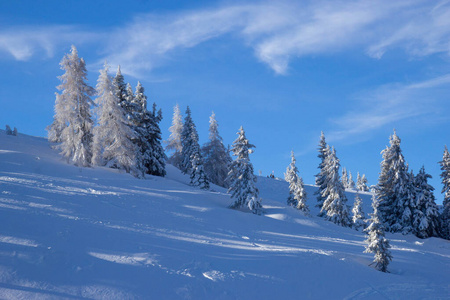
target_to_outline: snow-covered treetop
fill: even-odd
[[[209,124],[210,122],[209,131],[209,138],[211,142],[215,141],[216,140],[222,141],[222,139],[218,131],[218,124],[215,117],[215,113],[213,112],[211,113]]]
[[[231,150],[234,156],[236,156],[240,159],[249,159],[249,154],[253,152],[252,148],[257,148],[252,144],[250,144],[245,135],[245,132],[242,126],[241,126],[238,132],[237,131],[238,137],[235,141],[234,140],[233,147]]]

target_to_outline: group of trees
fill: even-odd
[[[390,145],[382,151],[383,159],[378,184],[374,187],[377,203],[378,216],[387,231],[392,232],[412,233],[421,238],[425,238],[433,236],[448,236],[442,233],[449,229],[444,219],[448,217],[448,209],[444,209],[444,214],[440,216],[433,192],[434,188],[427,182],[431,175],[427,174],[424,167],[415,175],[406,163],[400,147],[400,139],[395,132],[390,138]],[[322,133],[319,144],[319,157],[321,161],[319,165],[320,172],[316,175],[317,195],[317,205],[320,209],[320,215],[342,226],[350,226],[360,219],[357,206],[353,208],[353,220],[350,222],[346,196],[344,192],[346,184],[351,188],[351,175],[344,169],[343,178],[339,181],[339,160],[336,156],[336,151],[326,143],[324,134]],[[448,178],[450,173],[450,158],[446,147],[441,165],[445,196],[444,207],[448,206],[447,202],[450,197],[450,182]],[[361,178],[358,172],[358,191],[368,191],[367,182],[364,174]],[[355,202],[355,206],[359,205],[360,199]]]
[[[344,188],[347,189],[359,191],[368,192],[369,191],[368,182],[366,177],[363,173],[362,177],[358,171],[357,176],[357,180],[355,185],[355,183],[351,172],[346,170],[346,168],[343,168],[342,173],[342,178],[341,180]]]
[[[72,46],[71,52],[64,56],[60,64],[61,68],[65,73],[59,77],[62,83],[57,88],[62,92],[56,94],[54,122],[47,128],[50,141],[56,143],[62,154],[69,162],[81,167],[88,167],[94,165],[105,166],[121,169],[138,177],[142,177],[146,174],[165,176],[165,162],[166,158],[161,142],[161,132],[159,126],[162,116],[161,110],[157,111],[155,103],[151,111],[147,111],[147,99],[142,86],[139,82],[134,93],[130,84],[125,84],[124,79],[119,66],[114,79],[108,74],[109,68],[106,63],[99,76],[95,90],[87,84],[87,75],[86,64],[83,58],[79,58],[76,47]],[[95,122],[90,108],[94,106]],[[90,97],[97,96],[94,103]]]
[[[349,208],[346,204],[347,200],[344,189],[355,189],[359,191],[368,191],[367,181],[364,174],[361,178],[358,172],[358,179],[355,187],[351,174],[344,169],[341,181],[338,172],[340,166],[335,149],[327,145],[323,132],[320,139],[318,151],[320,162],[319,167],[320,171],[316,176],[317,194],[317,205],[320,209],[319,215],[341,226],[351,226],[357,230],[364,227],[368,235],[366,252],[374,252],[376,268],[386,272],[388,263],[393,258],[388,250],[389,243],[384,236],[384,230],[392,232],[412,233],[420,238],[438,236],[450,239],[450,155],[447,148],[445,148],[443,159],[440,163],[442,172],[441,176],[444,187],[442,191],[444,195],[444,209],[440,215],[433,192],[434,188],[428,183],[429,175],[423,166],[417,174],[410,170],[405,160],[400,147],[400,139],[395,132],[390,138],[390,144],[382,153],[383,159],[378,183],[374,188],[375,192],[372,205],[374,210],[369,220],[365,220],[361,205],[361,199],[357,193],[352,211],[353,215],[351,220],[349,216]]]
[[[259,196],[259,192],[255,185],[256,181],[256,177],[249,156],[255,146],[250,144],[242,127],[239,129],[238,136],[229,152],[225,147],[218,130],[218,123],[213,112],[210,118],[209,135],[209,141],[200,148],[198,134],[188,105],[185,115],[184,122],[183,121],[178,104],[174,107],[174,112],[172,122],[172,126],[168,129],[171,133],[167,143],[166,149],[172,151],[169,161],[184,173],[190,175],[190,184],[205,189],[209,189],[209,182],[213,183],[219,186],[226,187],[235,200],[231,207],[236,209],[241,208],[247,208],[255,214],[261,214],[262,210]],[[231,151],[237,158],[233,161],[228,153]]]
[[[414,175],[413,171],[409,169],[408,165],[405,161],[400,145],[401,141],[395,132],[390,138],[390,146],[387,146],[382,152],[383,160],[381,164],[381,170],[375,192],[379,217],[384,226],[387,231],[392,232],[412,233],[421,238],[425,238],[433,236],[439,236],[441,233],[441,225],[438,207],[437,207],[433,193],[434,188],[428,184],[428,180],[432,176],[426,173],[423,166],[418,174]]]
[[[138,177],[142,177],[146,174],[165,176],[165,163],[167,158],[161,143],[161,132],[159,125],[163,115],[154,103],[151,111],[147,110],[147,98],[139,81],[134,93],[130,84],[126,84],[119,66],[114,79],[109,74],[109,68],[105,63],[94,89],[87,84],[87,74],[85,61],[79,57],[76,48],[72,46],[71,52],[64,56],[60,64],[65,73],[60,77],[62,83],[57,88],[62,92],[56,94],[54,121],[48,128],[49,140],[56,143],[62,154],[70,162],[81,167],[96,165],[122,169]],[[315,176],[317,204],[320,209],[319,216],[342,226],[365,230],[368,234],[366,251],[375,253],[376,258],[374,262],[379,270],[385,271],[392,257],[388,251],[389,243],[384,236],[384,230],[391,232],[413,233],[421,239],[437,235],[450,240],[450,155],[446,147],[441,163],[444,200],[444,209],[440,215],[433,193],[434,188],[428,182],[430,175],[426,173],[424,167],[415,175],[409,168],[400,149],[400,139],[395,132],[390,138],[390,144],[382,152],[381,172],[376,186],[372,205],[374,210],[369,220],[365,220],[361,198],[356,194],[351,217],[345,190],[350,189],[365,192],[369,191],[366,177],[358,172],[356,185],[350,172],[344,168],[340,177],[340,161],[337,157],[336,150],[328,145],[322,132],[319,143],[319,173]],[[190,176],[190,184],[208,190],[210,182],[228,189],[235,201],[230,207],[235,208],[246,207],[256,214],[263,212],[253,168],[249,157],[254,147],[248,140],[242,127],[238,131],[238,137],[233,143],[231,149],[225,148],[214,113],[210,116],[209,141],[201,147],[196,127],[193,121],[190,108],[186,109],[184,122],[178,105],[176,104],[166,149],[173,152],[168,161]],[[288,204],[308,214],[310,209],[306,203],[307,194],[292,151],[291,162],[286,171],[285,178],[289,185]],[[230,159],[230,151],[235,156],[235,160]],[[95,102],[90,98],[96,95]],[[91,106],[96,117],[92,116]]]

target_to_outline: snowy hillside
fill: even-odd
[[[363,253],[365,235],[359,232],[341,227],[316,217],[314,187],[307,185],[308,201],[313,217],[308,217],[284,204],[289,188],[286,182],[260,177],[258,184],[266,213],[260,216],[226,208],[232,202],[224,189],[213,186],[209,192],[188,186],[188,179],[169,165],[167,178],[151,177],[141,180],[115,170],[103,168],[79,168],[66,164],[49,145],[46,139],[23,135],[9,136],[0,130],[0,299],[11,299],[235,299],[450,299],[450,242],[435,238],[421,240],[411,235],[387,234],[392,246],[393,261],[389,266],[390,273],[382,273],[369,266],[374,256]],[[362,195],[366,214],[370,206],[370,194]],[[348,193],[349,200],[353,200],[353,193]]]

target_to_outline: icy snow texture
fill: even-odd
[[[449,299],[450,242],[435,238],[421,240],[411,235],[385,234],[391,242],[393,259],[387,275],[368,266],[373,261],[373,254],[364,254],[364,233],[341,227],[317,217],[314,192],[316,187],[305,185],[313,217],[307,217],[301,212],[285,204],[289,192],[287,182],[258,177],[258,186],[266,214],[259,216],[227,208],[233,201],[223,188],[212,186],[214,192],[206,191],[190,186],[188,177],[169,165],[166,178],[149,176],[146,180],[139,180],[120,170],[101,167],[81,168],[66,164],[55,151],[50,148],[47,140],[23,135],[8,136],[0,129],[0,298],[7,299],[232,299]],[[366,213],[370,212],[370,193],[360,192]],[[355,196],[347,191],[347,197],[351,203]]]

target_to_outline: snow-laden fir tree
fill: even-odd
[[[356,188],[355,183],[353,179],[352,173],[349,170],[348,173],[348,187],[346,188],[354,190]]]
[[[295,156],[293,150],[291,153],[291,164],[287,167],[285,175],[285,179],[289,184],[289,195],[287,200],[287,204],[296,208],[302,211],[306,214],[310,213],[309,212],[309,208],[306,203],[307,195],[304,186],[302,178],[298,174],[298,169],[296,165],[296,161]]]
[[[347,199],[345,195],[344,188],[340,179],[339,173],[340,163],[336,155],[336,151],[333,147],[329,154],[326,158],[324,167],[326,176],[325,181],[326,188],[322,192],[322,196],[324,200],[320,213],[324,214],[326,219],[342,226],[348,226],[351,224],[349,214],[349,210],[347,206]]]
[[[182,158],[181,165],[181,171],[185,174],[189,174],[191,179],[190,184],[196,186],[198,186],[203,189],[208,189],[209,185],[206,174],[203,167],[203,158],[201,154],[201,149],[199,145],[199,139],[195,124],[194,123],[191,116],[191,111],[188,105],[186,112],[185,120],[181,137],[182,148],[181,157]]]
[[[319,168],[319,173],[315,175],[315,183],[318,188],[315,193],[317,196],[317,202],[316,207],[322,208],[322,206],[324,199],[322,196],[323,191],[326,187],[325,179],[326,175],[325,163],[326,159],[330,153],[331,149],[327,144],[325,140],[325,137],[322,131],[318,147],[318,153],[319,151],[318,157],[320,161],[318,168]],[[322,212],[318,215],[323,216]]]
[[[204,171],[203,163],[203,159],[201,155],[200,148],[198,141],[198,135],[196,135],[196,132],[192,132],[192,138],[194,142],[192,145],[191,164],[192,164],[190,176],[190,183],[191,185],[200,187],[202,189],[209,189],[209,184],[206,173]]]
[[[85,62],[83,58],[79,58],[77,50],[73,45],[70,54],[66,54],[60,63],[61,69],[66,72],[58,78],[63,82],[57,88],[62,92],[56,94],[55,109],[55,113],[53,122],[48,128],[49,141],[60,143],[57,147],[61,150],[61,154],[70,162],[82,167],[91,165],[92,155],[92,141],[93,137],[92,133],[93,121],[90,112],[90,108],[93,103],[90,96],[94,95],[94,89],[87,84],[87,72]]]
[[[192,145],[195,141],[191,138],[194,136],[197,134],[196,127],[192,119],[191,115],[191,111],[188,105],[187,107],[184,124],[183,125],[183,129],[181,135],[181,143],[182,149],[181,153],[180,170],[185,174],[191,174],[192,163],[191,158],[193,151]],[[195,131],[194,135],[192,133]],[[197,140],[198,143],[198,137]]]
[[[97,165],[103,165],[124,170],[130,172],[137,176],[136,159],[137,147],[131,142],[135,137],[134,132],[128,124],[125,113],[122,107],[118,105],[119,101],[116,90],[108,73],[109,67],[105,64],[104,70],[100,70],[100,75],[96,86],[98,98],[95,101],[97,105],[96,111],[98,124],[94,129],[94,140],[93,147],[94,151],[93,162]]]
[[[361,177],[359,171],[357,174],[357,178],[356,189],[359,191],[367,192],[369,191],[368,182],[366,177],[364,173]]]
[[[441,225],[441,236],[446,239],[450,239],[450,155],[446,145],[445,147],[442,161],[439,162],[442,172],[440,175],[443,185],[442,192],[444,195],[443,205],[443,209],[442,213],[440,217]]]
[[[352,210],[352,223],[353,228],[359,231],[360,229],[364,229],[365,227],[365,215],[362,209],[362,200],[358,193],[356,193],[354,203]]]
[[[342,175],[341,179],[343,187],[346,189],[349,187],[348,176],[348,175],[347,171],[345,167],[343,167],[342,171]]]
[[[230,164],[230,169],[227,180],[230,184],[228,192],[233,194],[230,196],[236,201],[229,207],[234,208],[239,208],[248,207],[254,214],[262,214],[262,208],[259,196],[259,192],[255,185],[257,178],[254,174],[253,166],[248,155],[253,152],[252,150],[255,146],[249,143],[248,139],[246,138],[244,130],[241,125],[238,134],[238,138],[233,142],[231,150],[236,159]]]
[[[416,176],[414,181],[416,190],[416,208],[413,214],[413,233],[420,238],[426,238],[434,236],[438,236],[440,228],[439,219],[439,213],[438,208],[435,202],[435,198],[433,193],[434,189],[428,182],[428,178],[432,178],[425,170],[423,166]]]
[[[407,234],[413,232],[414,225],[413,224],[413,214],[416,209],[416,198],[415,177],[412,169],[407,175],[406,181],[403,186],[398,186],[398,193],[399,197],[398,200],[398,204],[400,207],[401,214],[400,217],[400,221],[397,228],[394,227],[394,231],[400,231],[404,234]],[[408,164],[406,168],[408,171]]]
[[[119,65],[115,76],[113,80],[113,84],[115,89],[115,94],[117,98],[119,104],[122,108],[125,113],[125,115],[128,122],[129,118],[129,114],[131,111],[131,107],[130,109],[128,99],[130,99],[130,96],[127,91],[127,85],[124,80],[124,76],[122,75],[120,65]]]
[[[380,220],[378,214],[378,205],[377,201],[374,196],[372,200],[373,213],[369,215],[372,217],[368,220],[369,226],[364,230],[368,236],[365,241],[367,245],[364,252],[367,253],[374,253],[375,255],[373,263],[376,269],[383,272],[388,272],[387,268],[389,264],[392,260],[392,256],[389,250],[390,246],[389,241],[385,237],[383,225]]]
[[[204,145],[202,149],[202,153],[204,158],[204,169],[210,182],[223,187],[228,187],[226,180],[228,173],[229,166],[231,162],[231,158],[228,151],[223,144],[222,138],[219,134],[218,129],[218,124],[216,120],[214,112],[213,112],[210,118],[209,135],[209,141]]]
[[[170,133],[171,133],[167,142],[166,150],[173,151],[173,154],[169,157],[168,162],[176,167],[181,169],[181,157],[182,149],[181,138],[183,129],[183,125],[182,118],[178,104],[175,104],[171,127],[169,129]]]
[[[408,219],[408,211],[405,212],[404,200],[409,202],[407,198],[410,193],[410,189],[411,181],[400,145],[401,141],[394,130],[394,134],[390,138],[390,146],[381,152],[383,157],[378,183],[375,190],[378,206],[378,216],[385,227],[386,231],[399,232],[405,230],[403,225]]]
[[[147,111],[147,98],[144,92],[144,89],[140,82],[138,82],[133,100],[134,119],[135,124],[134,128],[137,136],[135,143],[140,153],[140,164],[142,171],[148,174],[158,176],[166,176],[165,166],[166,156],[162,144],[161,131],[159,125],[162,119],[162,114],[161,110],[157,110],[155,102],[153,105],[152,111]]]

